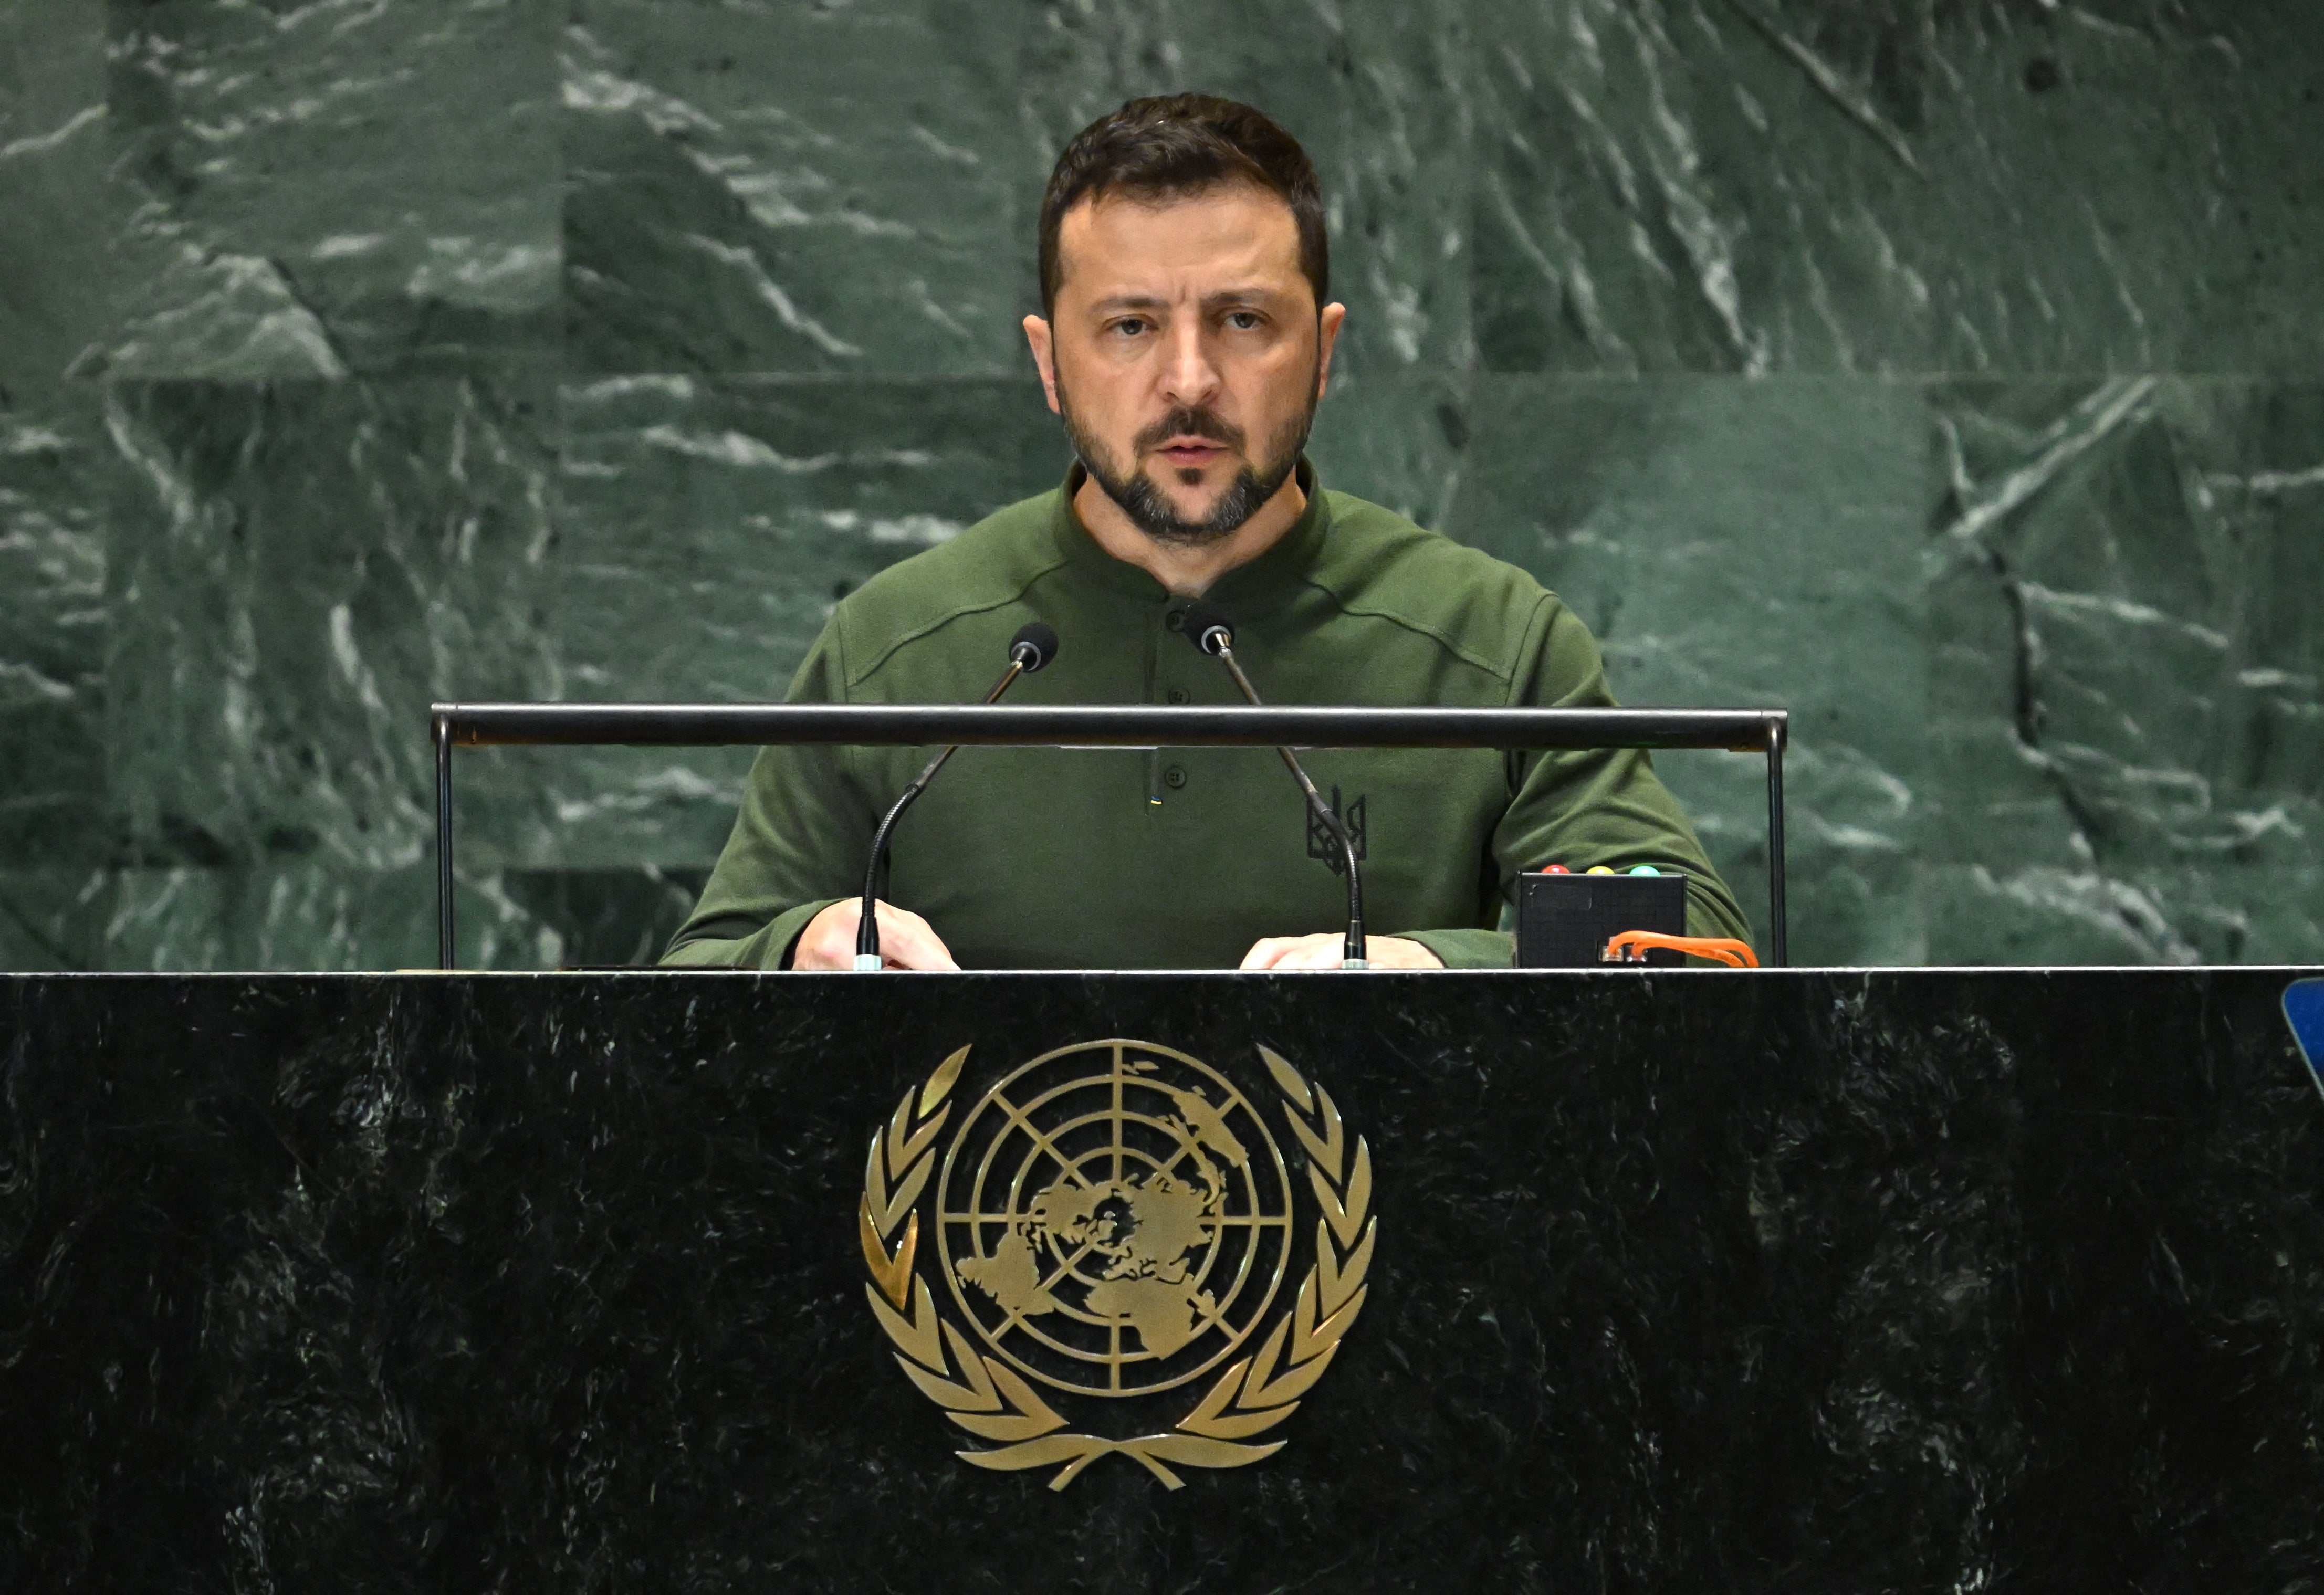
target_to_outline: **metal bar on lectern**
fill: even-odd
[[[460,745],[598,745],[682,746],[811,744],[883,745],[1418,747],[1720,749],[1761,750],[1772,711],[1762,710],[1093,705],[680,705],[447,704],[436,705]]]
[[[1772,946],[1781,964],[1785,943],[1780,755],[1788,735],[1788,712],[1765,709],[1503,708],[1284,706],[798,705],[795,705],[493,704],[431,705],[438,756],[438,909],[439,964],[451,968],[454,952],[450,751],[451,746],[958,745],[1139,749],[1159,747],[1419,748],[1717,750],[1767,753],[1770,772]]]
[[[455,885],[452,852],[454,825],[451,766],[452,734],[449,718],[439,711],[434,715],[431,727],[436,763],[438,968],[449,969],[455,966],[456,952],[454,913]]]
[[[1777,967],[1788,965],[1785,843],[1784,819],[1784,730],[1771,719],[1766,728],[1766,753],[1767,761],[1769,883],[1771,926],[1771,963]]]

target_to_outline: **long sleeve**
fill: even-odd
[[[1511,803],[1493,834],[1492,849],[1503,907],[1501,929],[1441,929],[1398,933],[1427,945],[1449,967],[1506,967],[1514,960],[1513,908],[1517,874],[1554,862],[1578,871],[1601,864],[1621,871],[1640,863],[1684,870],[1689,877],[1689,934],[1749,939],[1748,923],[1711,864],[1679,805],[1655,774],[1649,754],[1640,750],[1574,750],[1510,757]],[[1554,597],[1545,597],[1537,646],[1527,650],[1532,666],[1511,683],[1510,706],[1615,707],[1597,645],[1581,621]]]
[[[858,890],[876,816],[863,781],[859,751],[824,745],[762,748],[750,772],[735,824],[695,910],[662,956],[663,964],[703,967],[783,968],[798,936],[821,909]],[[826,628],[793,678],[786,703],[843,703],[847,696],[838,627]]]

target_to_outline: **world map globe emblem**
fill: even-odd
[[[1176,1387],[1218,1365],[1249,1337],[1274,1303],[1290,1260],[1294,1210],[1283,1156],[1258,1111],[1231,1082],[1193,1056],[1148,1043],[1111,1039],[1080,1044],[1040,1056],[995,1083],[964,1118],[937,1178],[936,1248],[954,1300],[992,1350],[1023,1372],[1057,1389],[1110,1397],[1141,1395]]]

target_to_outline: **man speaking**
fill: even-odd
[[[1327,232],[1318,178],[1297,142],[1256,109],[1208,96],[1135,100],[1080,133],[1057,161],[1038,224],[1042,315],[1023,322],[1046,391],[1078,458],[1059,489],[999,511],[951,541],[889,568],[840,603],[791,684],[790,703],[960,704],[982,697],[1028,622],[1046,621],[1061,639],[1056,664],[1015,687],[1012,701],[1099,704],[1240,703],[1227,672],[1177,633],[1195,596],[1233,622],[1235,656],[1267,702],[1282,705],[1611,705],[1597,647],[1581,622],[1525,573],[1320,484],[1303,453],[1346,310],[1328,299]],[[1338,967],[1347,901],[1339,849],[1272,752],[1261,748],[1100,751],[965,747],[898,825],[877,923],[883,960],[900,968]],[[1690,876],[1689,931],[1742,938],[1744,919],[1642,751],[1316,751],[1306,762],[1362,858],[1372,965],[1406,968],[1507,966],[1513,939],[1501,928],[1518,871],[1545,865],[1681,868]],[[879,819],[918,773],[924,752],[904,748],[774,747],[759,754],[730,841],[665,963],[807,969],[853,967],[862,874]]]

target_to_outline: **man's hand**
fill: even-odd
[[[875,905],[884,968],[957,973],[958,967],[945,945],[923,917],[879,900]],[[816,916],[798,937],[793,952],[792,968],[801,971],[852,971],[861,916],[861,899],[850,898],[832,904]]]
[[[1345,945],[1344,932],[1335,932],[1298,936],[1264,938],[1253,945],[1240,967],[1244,970],[1288,969],[1337,969],[1342,966]],[[1401,937],[1367,936],[1366,955],[1371,968],[1443,969],[1442,961],[1422,944]]]

